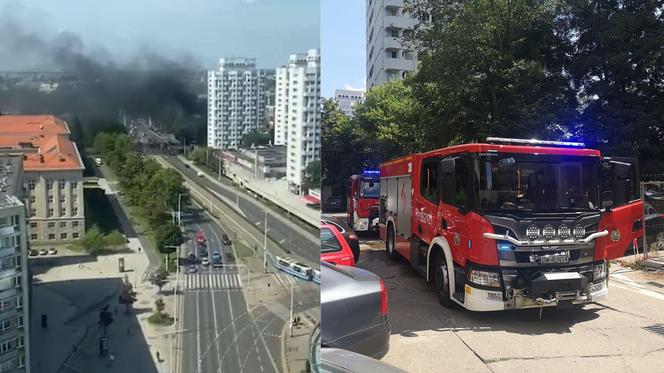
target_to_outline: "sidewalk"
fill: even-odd
[[[299,196],[293,194],[288,191],[287,182],[284,180],[277,180],[255,179],[253,174],[239,166],[226,164],[224,166],[226,175],[231,175],[236,174],[236,180],[242,183],[244,188],[249,190],[255,193],[285,210],[289,214],[293,214],[307,223],[315,227],[320,226],[320,210],[315,209],[308,207],[306,202]],[[190,165],[194,170],[204,172],[180,154],[179,158],[184,162]],[[208,176],[209,179],[221,186],[227,187],[214,178]]]
[[[148,260],[144,251],[138,252],[138,240],[129,243],[127,252],[92,258],[87,262],[48,266],[31,263],[35,274],[34,278],[31,320],[34,326],[31,335],[33,358],[33,373],[68,372],[138,371],[150,373],[169,372],[169,334],[173,327],[155,327],[146,322],[154,307],[155,291],[152,285],[140,281],[148,267]],[[104,331],[98,324],[99,310],[106,304],[114,315],[114,320],[107,332],[109,354],[99,358],[99,340]],[[137,294],[137,299],[131,311],[125,315],[123,306],[117,303],[122,280],[126,273]],[[166,311],[173,315],[172,296],[163,296],[167,306]],[[40,314],[48,314],[48,328],[40,328]],[[118,272],[118,260],[122,256],[125,261],[125,273]],[[161,363],[156,361],[156,350],[162,355]],[[67,260],[63,254],[63,264]],[[115,358],[111,362],[110,354]]]

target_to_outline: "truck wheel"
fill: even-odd
[[[394,228],[392,224],[389,224],[387,230],[387,237],[386,248],[387,254],[390,259],[397,259],[398,255],[398,253],[395,248],[395,237]]]
[[[441,305],[445,307],[450,308],[454,307],[454,303],[451,299],[449,284],[449,276],[448,267],[444,253],[441,249],[437,254],[435,261],[434,284],[438,294],[438,298]]]

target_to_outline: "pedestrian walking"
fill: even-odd
[[[159,362],[161,362],[160,354],[159,351],[156,351],[156,355],[158,363]]]

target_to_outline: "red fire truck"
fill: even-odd
[[[473,311],[486,311],[554,306],[567,307],[607,298],[608,260],[622,256],[643,233],[643,203],[640,195],[638,165],[634,158],[602,158],[599,151],[585,148],[582,143],[493,138],[487,138],[486,143],[465,144],[407,156],[381,164],[379,230],[389,256],[403,256],[435,287],[441,304],[451,306],[458,304]]]
[[[352,175],[349,180],[347,211],[348,224],[356,231],[366,231],[376,228],[372,226],[372,221],[378,217],[379,198],[379,170],[364,170],[362,174],[356,175]]]

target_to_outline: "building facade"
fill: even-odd
[[[30,285],[27,258],[28,245],[27,240],[25,207],[22,202],[23,184],[22,156],[2,154],[0,158],[0,372],[30,372],[29,324],[30,318],[30,303],[29,299]]]
[[[208,126],[207,141],[209,147],[217,149],[234,149],[240,146],[243,136],[247,133],[261,129],[264,123],[266,100],[266,94],[265,89],[267,70],[257,69],[255,59],[249,58],[220,58],[219,63],[219,68],[208,72],[208,116],[207,120]]]
[[[354,111],[353,107],[356,103],[364,101],[364,91],[356,90],[341,90],[337,89],[339,90],[335,90],[335,99],[340,109],[346,116],[350,117],[354,117]]]
[[[417,67],[416,52],[406,48],[402,45],[401,38],[406,30],[410,29],[418,22],[412,12],[404,6],[404,0],[366,0],[366,76],[367,88],[371,88],[387,81],[404,78],[408,72],[414,71]]]
[[[0,116],[0,154],[20,154],[23,159],[23,184],[25,191],[23,196],[28,222],[28,238],[32,248],[65,247],[83,237],[85,230],[83,186],[83,175],[84,165],[75,143],[68,139],[70,132],[66,122],[53,116]]]
[[[306,169],[310,163],[320,159],[320,123],[321,119],[320,108],[320,54],[318,49],[311,49],[305,54],[294,54],[289,57],[289,64],[276,70],[275,125],[274,145],[286,145],[287,167],[286,176],[290,192],[301,194]]]

